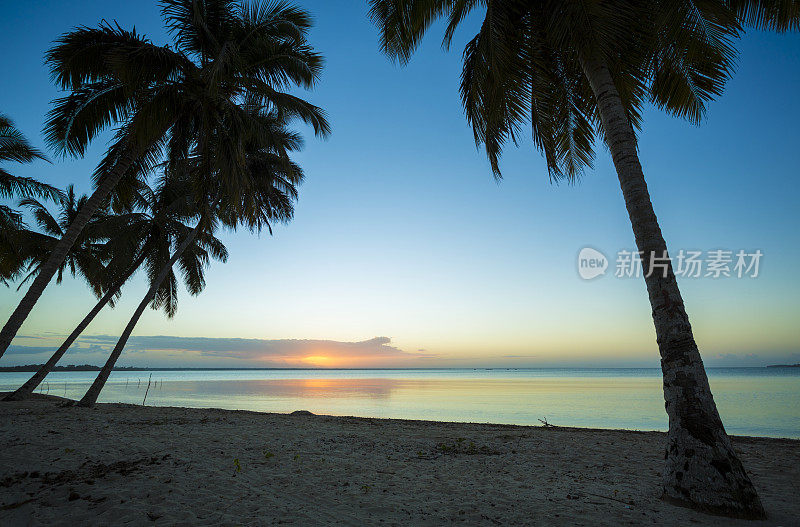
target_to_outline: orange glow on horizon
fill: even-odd
[[[334,358],[326,356],[318,355],[313,356],[309,356],[301,359],[302,362],[307,363],[313,366],[322,367],[332,367],[338,362]]]

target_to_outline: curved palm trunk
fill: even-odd
[[[143,251],[126,273],[97,303],[94,307],[84,318],[45,364],[25,383],[19,388],[5,397],[2,401],[16,401],[23,400],[30,396],[44,379],[53,369],[69,348],[88,326],[96,316],[116,294],[130,277],[137,270],[144,260],[146,255]]]
[[[666,246],[650,198],[639,159],[634,131],[627,116],[610,72],[603,62],[586,60],[581,63],[594,93],[605,132],[606,143],[610,148],[642,261],[644,275],[650,269],[655,269],[645,280],[649,296],[661,359],[665,404],[669,419],[668,445],[665,456],[666,465],[663,477],[664,499],[714,513],[761,519],[765,513],[759,498],[732,446],[717,410],[671,264],[667,265],[666,273],[659,266],[651,267],[652,259],[666,257]]]
[[[67,255],[85,226],[109,195],[136,158],[132,149],[127,149],[117,164],[80,210],[64,235],[59,241],[20,302],[0,332],[0,358],[5,353],[19,329],[42,294],[44,290],[58,269],[65,260]]]
[[[90,407],[94,405],[126,343],[146,307],[152,300],[161,284],[167,276],[171,268],[184,252],[198,236],[202,228],[203,220],[201,219],[193,230],[181,243],[168,262],[163,268],[138,306],[118,341],[110,356],[93,383],[82,399],[78,402],[78,406]]]

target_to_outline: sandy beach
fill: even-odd
[[[665,437],[663,433],[412,421],[291,414],[273,414],[207,409],[165,408],[101,403],[95,409],[61,408],[56,398],[39,398],[25,402],[0,404],[0,522],[4,526],[29,525],[273,525],[437,525],[455,523],[471,525],[800,525],[800,441],[743,437],[733,439],[769,513],[769,520],[756,522],[710,516],[667,504],[659,499],[659,480]]]

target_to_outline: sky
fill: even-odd
[[[306,148],[296,157],[306,174],[293,222],[268,234],[222,233],[231,256],[226,264],[213,263],[206,272],[207,288],[196,298],[182,290],[178,314],[169,321],[161,312],[146,311],[118,365],[191,367],[445,367],[658,366],[658,352],[643,278],[615,276],[619,250],[635,251],[631,228],[609,154],[600,146],[595,164],[576,185],[550,183],[543,159],[528,139],[505,151],[502,159],[503,181],[494,181],[485,156],[476,146],[458,97],[462,49],[476,30],[480,13],[467,20],[448,53],[441,48],[442,25],[434,26],[409,64],[401,68],[379,53],[377,31],[367,19],[366,1],[300,0],[316,21],[309,40],[327,61],[320,84],[304,96],[327,111],[334,132],[328,140],[318,140],[305,128]],[[797,277],[800,128],[800,36],[750,32],[741,39],[737,72],[700,127],[647,108],[639,141],[640,155],[660,224],[672,254],[684,251],[762,253],[757,276],[678,278],[700,350],[709,366],[753,366],[800,361],[800,281]],[[51,100],[61,94],[51,81],[41,58],[56,37],[76,26],[116,20],[160,43],[169,43],[156,2],[55,1],[3,2],[0,107],[35,145],[46,148],[40,131]],[[0,366],[43,362],[96,302],[84,283],[68,277],[60,286],[52,282],[19,333]],[[138,275],[124,289],[122,301],[97,317],[61,364],[101,364],[147,288]],[[82,159],[60,159],[13,167],[15,174],[35,177],[63,188],[73,182],[79,192],[91,192],[89,175],[106,147],[107,135],[95,142]],[[606,273],[588,281],[579,275],[578,253],[589,246],[607,258]],[[14,286],[0,290],[0,317],[5,321],[23,293]]]

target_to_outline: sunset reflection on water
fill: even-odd
[[[649,430],[666,430],[667,421],[663,400],[660,371],[656,369],[639,369],[477,370],[285,370],[153,371],[153,383],[145,401],[148,405],[222,408],[271,412],[306,410],[319,414],[451,421],[538,425],[542,419],[554,425]],[[795,404],[800,391],[800,375],[793,372],[782,373],[763,368],[710,370],[710,383],[729,433],[800,438],[800,415]],[[150,372],[121,372],[114,371],[99,401],[142,404]],[[79,398],[95,375],[91,372],[60,372],[51,375],[41,387],[51,394]],[[25,374],[4,374],[0,379],[0,387],[22,382]]]

